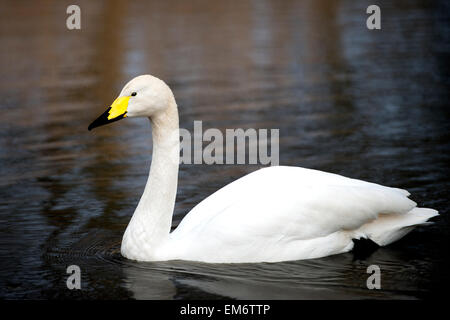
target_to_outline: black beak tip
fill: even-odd
[[[109,114],[109,110],[112,108],[108,108],[105,112],[96,119],[88,126],[88,130],[90,131],[95,128],[113,121],[107,119],[107,118]]]
[[[88,126],[88,130],[90,131],[95,128],[100,126],[114,122],[115,122],[124,118],[126,114],[126,112],[123,114],[115,118],[110,120],[108,119],[109,111],[112,108],[108,108],[105,112],[96,119]]]

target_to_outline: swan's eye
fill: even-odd
[[[136,96],[137,94],[138,93],[134,92],[130,95],[132,96]]]

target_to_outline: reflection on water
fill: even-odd
[[[350,1],[188,1],[79,1],[82,12],[82,31],[68,31],[65,27],[65,3],[5,1],[5,8],[0,13],[0,36],[4,50],[0,51],[0,110],[0,265],[0,298],[130,298],[143,299],[228,298],[296,299],[426,298],[443,291],[448,283],[449,258],[447,205],[449,180],[447,173],[450,154],[448,113],[449,9],[446,3],[427,4],[420,1],[378,4],[382,9],[382,31],[370,31],[365,28],[367,3]],[[192,129],[194,120],[203,120],[203,128],[280,128],[280,163],[320,169],[410,190],[415,201],[442,212],[434,226],[418,229],[399,242],[360,260],[350,253],[321,259],[270,264],[219,265],[177,261],[158,263],[138,263],[123,259],[119,252],[121,237],[145,184],[151,153],[151,140],[148,120],[130,119],[94,132],[87,132],[87,125],[111,103],[124,83],[141,73],[152,73],[166,80],[173,90],[178,102],[182,127]],[[255,170],[257,166],[230,166],[183,165],[180,169],[180,179],[174,218],[174,227],[193,206],[215,190],[248,172]],[[65,288],[66,266],[78,264],[82,271],[82,290],[74,293]],[[382,291],[366,290],[367,265],[378,264],[382,271]]]

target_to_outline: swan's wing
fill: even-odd
[[[410,194],[404,190],[387,187],[330,173],[296,167],[280,167],[261,169],[239,179],[222,188],[197,205],[183,220],[171,236],[180,244],[198,248],[207,246],[224,249],[242,246],[258,246],[260,250],[279,241],[292,241],[313,239],[327,236],[341,230],[355,230],[368,222],[373,221],[381,213],[401,214],[410,211],[417,204],[406,197]]]

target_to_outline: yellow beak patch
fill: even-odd
[[[125,97],[120,97],[115,100],[111,106],[88,126],[88,130],[91,130],[97,127],[120,120],[127,117],[127,112],[130,96],[123,96]]]
[[[131,96],[124,96],[116,99],[111,106],[111,109],[109,110],[109,114],[107,118],[108,120],[112,120],[122,115],[124,116],[122,117],[126,117],[126,114],[130,97]]]

